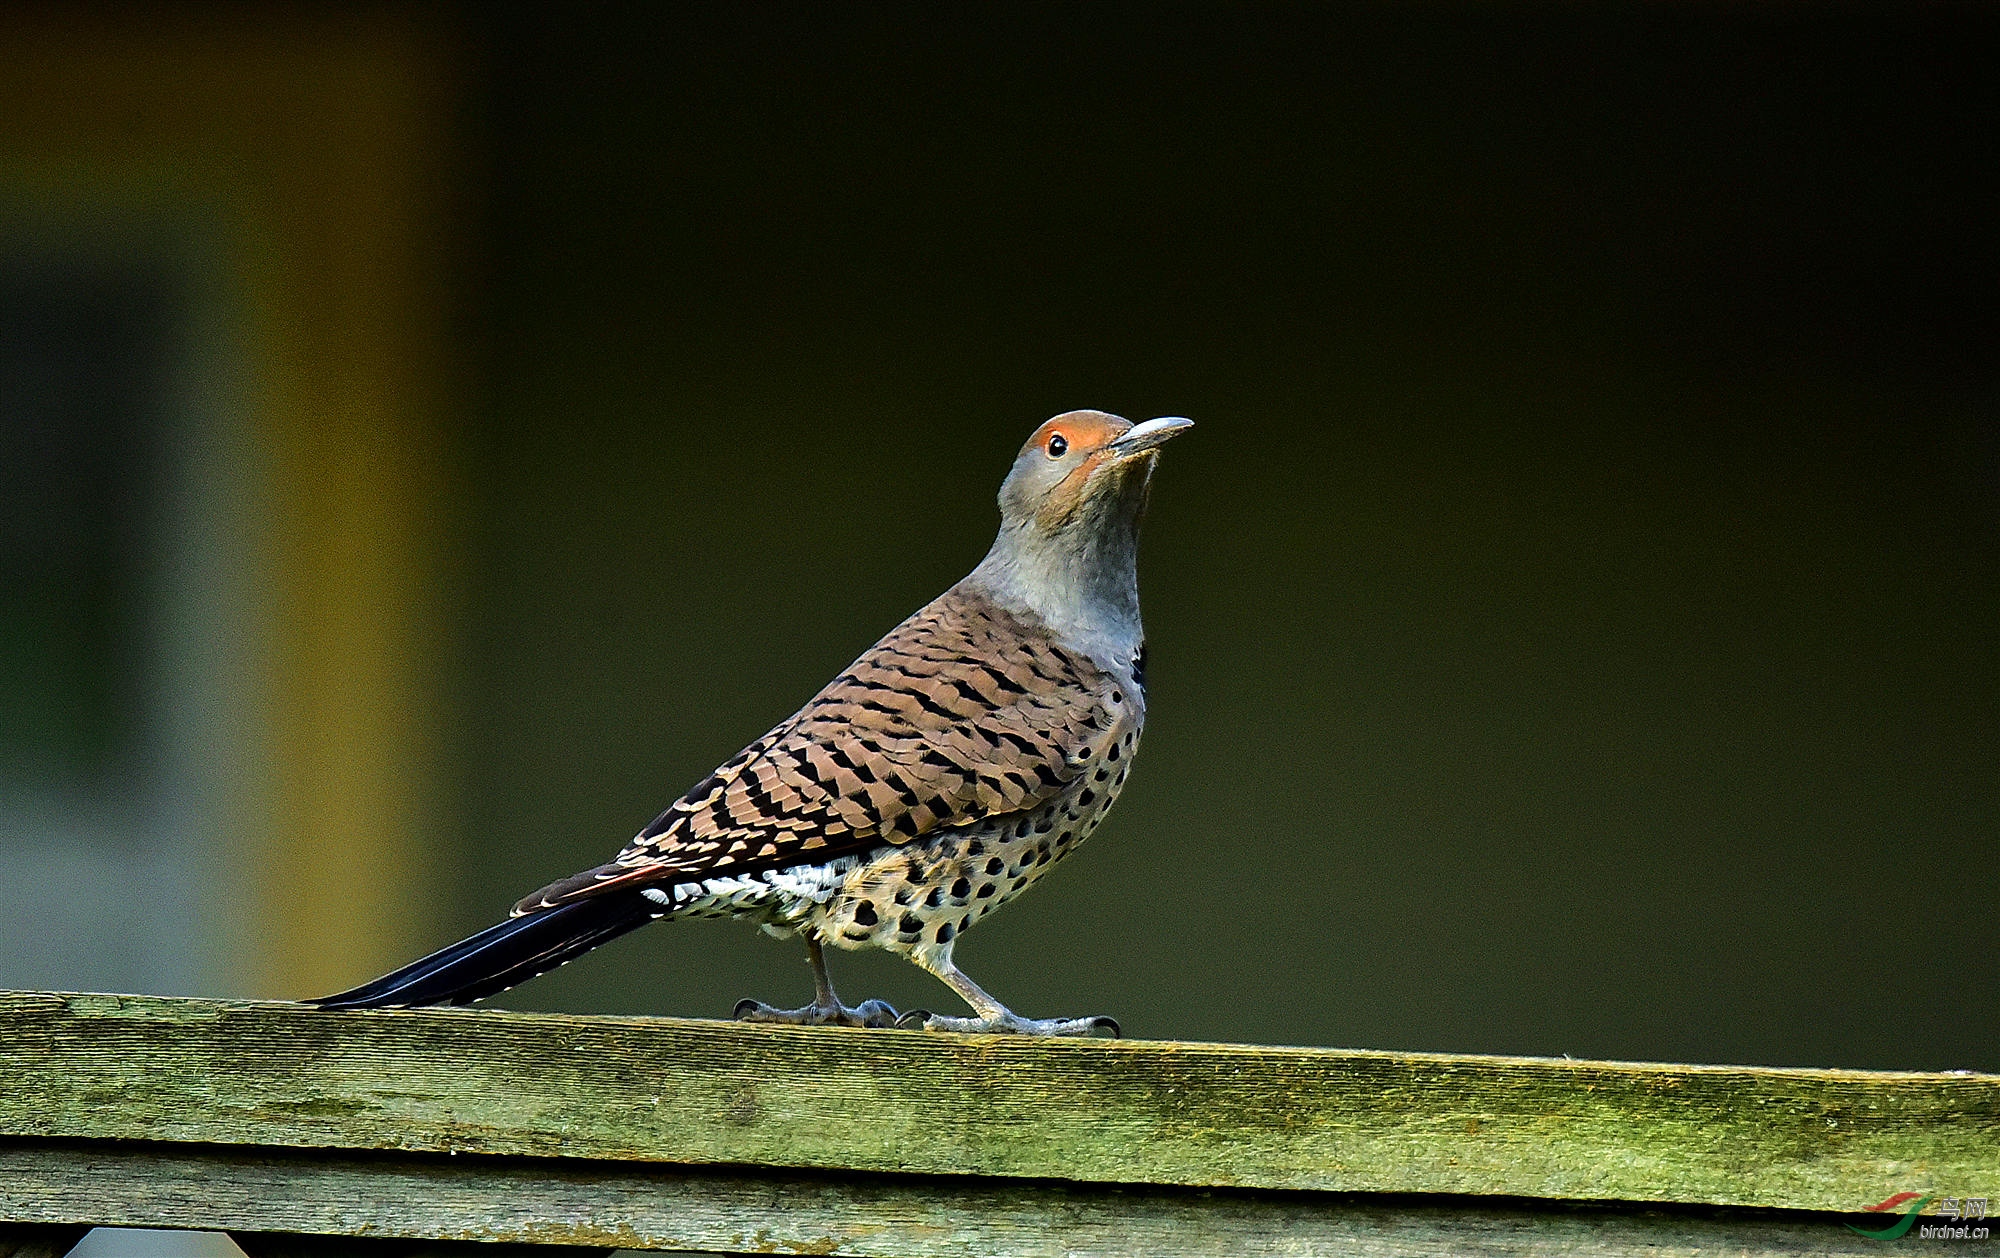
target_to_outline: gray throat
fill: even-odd
[[[959,584],[988,596],[1005,608],[1031,613],[1067,646],[1087,654],[1102,667],[1122,674],[1129,670],[1144,641],[1136,571],[1138,534],[1145,496],[1142,476],[1135,492],[1119,493],[1089,504],[1068,525],[1050,534],[1033,519],[1005,521],[985,559]]]

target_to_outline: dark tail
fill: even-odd
[[[520,917],[511,918],[352,990],[308,1002],[329,1010],[444,1004],[462,1005],[505,990],[556,967],[663,914],[662,908],[633,890],[593,896]]]

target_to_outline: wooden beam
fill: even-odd
[[[1164,1258],[1281,1258],[1309,1254],[1525,1257],[1550,1253],[1687,1258],[1697,1255],[1877,1255],[1881,1249],[1828,1214],[1675,1207],[1636,1210],[1445,1197],[1144,1188],[955,1176],[858,1176],[482,1156],[392,1155],[82,1143],[0,1143],[0,1217],[81,1218],[128,1226],[222,1228],[237,1236],[251,1258],[332,1258],[336,1255],[423,1258],[602,1253],[607,1247],[722,1253],[821,1253],[883,1258],[1042,1258],[1122,1254]]]
[[[292,1004],[9,992],[0,1002],[0,1138],[181,1141],[266,1148],[378,1150],[1065,1180],[1180,1187],[1500,1195],[1850,1211],[1901,1190],[1981,1193],[2000,1164],[2000,1076],[1691,1066],[1129,1041],[1069,1041],[459,1010],[328,1013]]]

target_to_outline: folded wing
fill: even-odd
[[[535,913],[617,889],[679,883],[821,861],[1028,809],[1054,796],[1095,762],[1137,714],[1122,682],[1089,659],[1055,645],[1045,631],[981,596],[954,589],[897,627],[796,714],[733,758],[647,826],[611,863],[553,884],[521,901],[515,913]]]

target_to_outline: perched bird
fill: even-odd
[[[1145,720],[1144,649],[1136,575],[1137,538],[1160,445],[1192,424],[1177,416],[1140,423],[1086,409],[1044,422],[1021,449],[999,492],[1001,527],[991,550],[968,576],[886,635],[800,710],[736,755],[648,824],[612,862],[556,882],[518,902],[510,919],[362,986],[315,1002],[332,1009],[471,1003],[557,966],[658,917],[738,917],[804,940],[816,982],[814,1003],[788,1011],[745,1000],[735,1016],[755,1021],[1062,1035],[1118,1031],[1110,1018],[1025,1019],[1004,1007],[953,964],[954,945],[966,929],[1034,882],[1095,829],[1125,783]],[[898,1015],[880,1000],[844,1007],[829,980],[822,947],[879,948],[907,957],[960,994],[976,1016]]]

